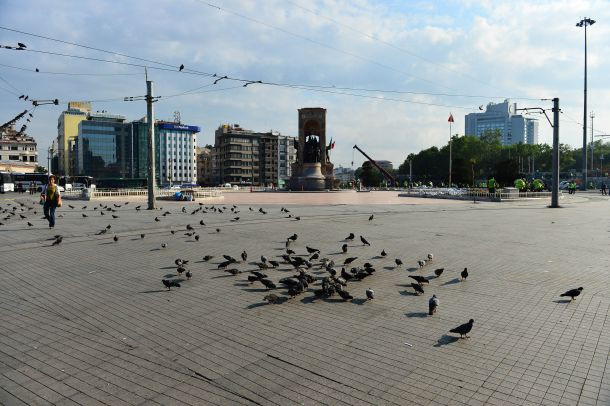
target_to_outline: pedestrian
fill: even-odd
[[[488,185],[487,183],[489,195],[490,194],[494,194],[497,186],[496,180],[493,176],[492,178],[488,180]]]
[[[30,195],[34,194],[35,190],[35,186],[34,182],[31,182],[30,185],[29,189],[30,193]]]
[[[603,195],[607,195],[607,186],[605,182],[602,182],[601,187],[602,196]]]
[[[45,204],[43,208],[45,217],[49,223],[49,228],[54,228],[55,224],[55,211],[57,207],[61,207],[62,203],[60,194],[59,189],[55,183],[57,178],[53,175],[51,175],[48,181],[49,183],[43,187],[40,200],[41,204]]]

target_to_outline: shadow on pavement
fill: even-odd
[[[433,346],[436,347],[440,347],[451,344],[456,342],[460,339],[459,338],[445,334],[437,341],[437,343]]]

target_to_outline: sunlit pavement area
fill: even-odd
[[[14,215],[0,226],[0,404],[114,405],[133,404],[376,405],[610,405],[610,273],[609,226],[610,200],[595,193],[564,195],[560,209],[549,209],[547,200],[487,203],[397,197],[397,192],[345,193],[321,194],[227,193],[223,199],[182,203],[159,200],[157,211],[147,211],[145,199],[64,201],[55,228],[50,231],[34,196],[12,194],[0,195],[1,210],[17,205],[24,219]],[[279,287],[269,293],[261,283],[248,283],[247,277],[262,255],[281,261],[287,236],[299,234],[291,248],[299,255],[307,255],[306,246],[321,249],[321,256],[336,261],[338,271],[346,257],[358,257],[349,267],[371,262],[377,271],[362,281],[349,281],[346,288],[355,299],[316,298],[317,282],[309,286],[309,291],[281,304],[267,304],[263,299],[268,293],[286,296],[278,280],[296,273],[289,263],[264,271]],[[161,279],[186,279],[176,273],[176,258],[188,259],[193,278],[168,291]],[[234,276],[217,268],[224,254],[238,258],[245,249],[249,260],[230,266],[244,272]],[[415,296],[409,275],[429,276],[424,295]],[[475,324],[467,339],[448,331],[472,318]],[[571,302],[559,294],[582,285],[583,294]],[[428,302],[433,293],[441,300],[437,314],[428,316]],[[340,249],[350,231],[356,234],[345,255]],[[416,261],[433,252],[434,261],[420,269]],[[316,265],[308,271],[318,279],[329,274]],[[201,204],[224,210],[192,213]],[[366,301],[366,288],[374,289],[375,299]],[[465,266],[470,274],[465,282],[458,277]],[[185,235],[187,223],[200,238]],[[116,210],[101,215],[100,203]],[[60,245],[52,246],[55,234],[64,236]],[[359,243],[360,234],[371,243],[370,247]],[[433,277],[436,268],[445,268],[440,278]],[[394,259],[400,258],[405,264],[397,268]],[[110,224],[106,234],[95,235]],[[239,213],[229,211],[234,203]],[[204,263],[204,255],[215,257]]]

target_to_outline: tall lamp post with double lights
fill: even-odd
[[[583,149],[582,153],[583,167],[583,171],[582,178],[583,182],[582,186],[582,190],[586,190],[587,184],[587,115],[587,26],[592,26],[595,22],[595,20],[588,18],[584,18],[575,25],[578,27],[585,27],[585,47],[584,80],[584,97],[583,130]]]

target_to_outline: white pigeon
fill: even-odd
[[[374,297],[374,293],[373,289],[369,288],[367,288],[365,292],[368,300],[372,300]]]

